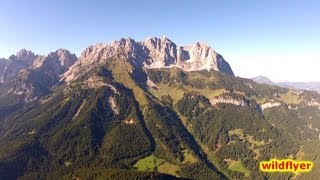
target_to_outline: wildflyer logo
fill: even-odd
[[[295,173],[304,172],[308,172],[312,169],[313,165],[313,162],[309,161],[297,161],[290,159],[279,160],[275,159],[271,159],[270,161],[262,161],[259,166],[261,171],[266,172],[291,172]]]

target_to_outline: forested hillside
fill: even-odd
[[[258,166],[260,161],[272,158],[291,158],[296,159],[308,157],[308,141],[318,144],[320,124],[320,95],[314,92],[293,90],[273,86],[257,84],[251,80],[231,76],[214,70],[186,71],[177,68],[147,69],[135,66],[131,61],[122,56],[115,56],[108,59],[68,82],[62,80],[53,86],[46,89],[45,93],[37,94],[39,98],[30,102],[24,101],[21,96],[6,91],[19,84],[18,79],[6,82],[0,85],[1,94],[0,99],[0,177],[6,179],[47,179],[52,177],[69,179],[78,177],[82,179],[113,178],[163,179],[174,178],[204,179],[247,179],[304,177],[288,173],[276,174],[267,174],[259,171]],[[30,82],[35,89],[42,87],[40,83]]]

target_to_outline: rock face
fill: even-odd
[[[198,43],[188,46],[178,46],[165,36],[158,38],[149,38],[141,42],[137,42],[130,38],[125,39],[123,38],[118,41],[115,41],[108,44],[98,44],[94,46],[91,46],[84,51],[80,57],[79,60],[65,75],[67,81],[77,77],[77,74],[82,72],[85,66],[100,64],[103,64],[110,57],[122,55],[131,61],[133,65],[145,68],[166,68],[177,67],[187,71],[209,70],[212,69],[223,72],[230,75],[234,75],[232,70],[228,63],[224,60],[222,56],[214,51],[210,46],[202,43]]]
[[[71,66],[78,60],[75,54],[71,54],[68,50],[62,49],[56,50],[58,51],[53,52],[46,56],[36,55],[32,52],[30,50],[22,49],[15,55],[10,56],[8,60],[4,59],[0,59],[0,79],[1,83],[10,78],[18,74],[21,70],[26,69],[37,69],[42,68],[47,69],[51,69],[55,75],[60,75],[66,71]]]
[[[30,50],[22,49],[15,55],[10,56],[8,60],[1,60],[6,62],[3,68],[3,63],[0,63],[0,80],[2,82],[7,79],[14,76],[15,75],[21,70],[26,68],[29,67],[38,56],[37,56],[32,52]],[[1,68],[2,69],[4,70],[1,71]]]
[[[5,68],[7,61],[6,59],[2,58],[0,60],[0,82],[1,84],[3,80],[3,76]]]
[[[220,97],[212,99],[211,98],[210,102],[212,106],[216,106],[216,105],[221,103],[228,104],[232,104],[238,106],[244,106],[248,105],[244,100],[229,98],[231,97],[227,98]]]
[[[35,55],[30,51],[23,49],[15,55],[11,56],[8,60],[2,59],[0,61],[0,72],[2,87],[5,89],[9,89],[7,93],[17,95],[24,98],[25,102],[30,102],[36,100],[40,96],[42,96],[50,92],[50,88],[54,85],[60,80],[60,76],[68,70],[77,60],[77,55],[71,54],[68,50],[60,49],[45,56]],[[9,78],[14,77],[13,80]]]
[[[71,54],[68,50],[62,49],[60,49],[56,51],[51,53],[45,57],[46,56],[41,56],[34,61],[33,66],[35,68],[41,68],[49,70],[55,75],[60,75],[62,74],[71,66],[77,61],[77,58],[75,54]]]
[[[281,103],[279,102],[269,102],[265,103],[261,105],[261,109],[264,110],[268,108],[276,107],[281,106]]]

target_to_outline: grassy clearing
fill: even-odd
[[[303,101],[295,91],[291,90],[287,92],[288,93],[282,94],[280,96],[280,100],[281,100],[287,104],[292,104],[294,105],[301,104]]]
[[[303,144],[299,149],[299,150],[296,155],[296,159],[299,160],[303,160],[305,156],[304,148]]]
[[[194,89],[194,91],[197,91],[204,96],[205,96],[210,99],[212,99],[223,94],[223,93],[228,92],[224,89],[220,89],[214,90],[206,88],[204,89]]]
[[[157,167],[158,172],[164,173],[166,174],[170,174],[177,177],[180,177],[180,167],[176,165],[171,164],[167,162],[165,162],[161,164]]]
[[[178,101],[183,98],[183,95],[186,90],[178,88],[173,86],[169,86],[165,84],[161,83],[157,86],[159,86],[160,90],[151,90],[151,94],[152,93],[159,99],[164,95],[168,95],[173,98],[174,104]]]
[[[258,160],[261,155],[260,149],[252,149],[253,151],[256,155],[254,158],[254,159]]]
[[[196,71],[189,71],[188,74],[188,78],[186,78],[190,81],[201,81],[205,84],[216,83],[218,80],[216,76],[211,74],[203,74],[202,72]]]
[[[188,87],[182,86],[184,87],[179,88],[175,86],[168,86],[167,84],[162,83],[158,84],[160,90],[150,89],[150,92],[159,99],[162,97],[160,96],[168,95],[172,97],[175,105],[179,100],[183,98],[183,94],[186,92],[197,92],[206,97],[210,99],[212,99],[222,94],[227,91],[224,89],[213,90],[208,88],[200,89]]]
[[[64,163],[65,167],[67,167],[71,165],[73,163],[69,161],[65,161]]]
[[[266,144],[270,142],[258,141],[253,138],[253,136],[249,135],[247,137],[246,135],[246,140],[252,144],[257,146],[261,146]]]
[[[184,156],[184,160],[183,163],[194,163],[198,161],[194,155],[192,155],[190,151],[186,150],[184,150],[182,151]]]
[[[165,160],[156,158],[154,155],[151,155],[149,156],[139,160],[134,166],[136,168],[140,171],[154,171],[157,167],[165,162]]]
[[[245,168],[242,164],[241,161],[236,161],[234,162],[230,165],[228,169],[232,171],[235,171],[243,173],[246,175],[249,175],[250,173],[250,171]]]
[[[178,166],[165,161],[166,160],[156,158],[153,154],[149,156],[139,160],[134,166],[136,168],[140,171],[156,171],[163,173],[170,174],[174,176],[180,177],[180,167]]]

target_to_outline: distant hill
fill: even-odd
[[[316,91],[320,93],[320,82],[280,82],[275,84],[279,85],[278,86],[290,88],[296,89],[307,90]]]
[[[254,81],[258,83],[263,84],[274,85],[287,88],[299,90],[304,90],[315,91],[319,93],[320,93],[320,82],[288,82],[290,81],[284,82],[275,82],[271,81],[268,77],[262,76],[256,76],[258,77],[250,78]]]
[[[262,76],[259,76],[251,78],[252,80],[258,83],[263,84],[274,85],[274,81],[273,83],[268,77]]]

